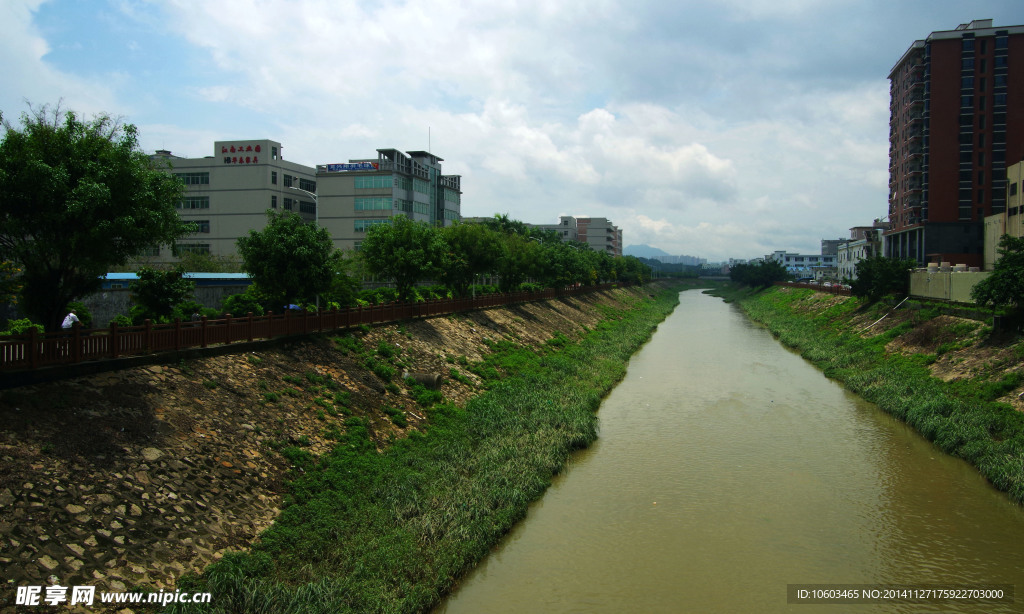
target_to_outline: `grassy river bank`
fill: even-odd
[[[1018,335],[996,333],[984,322],[947,315],[935,305],[909,303],[899,310],[883,303],[868,305],[856,298],[834,296],[807,290],[777,287],[755,293],[746,290],[722,289],[714,293],[739,304],[749,317],[767,327],[773,335],[819,367],[828,376],[889,413],[905,421],[946,453],[963,458],[975,466],[990,482],[1018,503],[1024,503],[1024,416],[1020,396],[1024,382],[1024,345]]]
[[[429,609],[522,517],[564,465],[572,451],[588,446],[598,436],[596,411],[603,396],[624,376],[627,361],[678,303],[678,287],[662,285],[624,309],[605,308],[605,318],[577,343],[557,334],[537,351],[506,340],[495,342],[473,371],[487,382],[487,391],[460,407],[450,403],[437,404],[429,411],[429,426],[379,452],[361,418],[350,416],[335,448],[319,457],[296,453],[291,460],[296,466],[283,512],[248,552],[227,555],[199,576],[181,581],[179,589],[212,592],[215,602],[202,612],[414,612]]]

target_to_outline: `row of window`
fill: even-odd
[[[354,199],[354,210],[359,211],[384,210],[390,210],[394,207],[392,197],[358,197]]]
[[[207,185],[210,183],[209,178],[209,172],[186,172],[184,173],[174,173],[174,176],[180,178],[185,185]]]
[[[374,175],[370,176],[360,176],[355,178],[353,186],[357,189],[370,189],[391,188],[394,184],[397,188],[397,181],[394,182],[391,175]]]
[[[1007,102],[1007,93],[998,93],[992,95],[993,103],[994,106],[1005,106]],[[961,96],[961,108],[967,108],[974,106],[975,97],[971,95]],[[978,109],[982,111],[986,110],[986,96],[978,96]]]
[[[392,220],[384,218],[385,219],[358,219],[354,220],[354,232],[365,232],[371,227],[382,224],[389,224]]]
[[[178,209],[210,209],[210,196],[195,196],[193,197],[186,197],[180,200],[177,206]]]

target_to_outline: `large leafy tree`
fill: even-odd
[[[485,225],[458,223],[440,230],[447,247],[438,279],[457,296],[465,296],[477,275],[489,273],[493,271],[501,251],[500,236],[496,231]]]
[[[990,276],[975,285],[971,292],[972,298],[978,303],[985,306],[1006,307],[1020,309],[1024,304],[1024,237],[1014,237],[1005,234],[1000,240],[998,250],[999,257]]]
[[[19,127],[0,119],[5,133],[0,144],[0,261],[14,261],[22,270],[22,310],[51,329],[59,328],[67,303],[100,289],[100,276],[154,245],[169,244],[191,230],[191,225],[182,222],[175,208],[183,188],[179,179],[161,170],[138,148],[137,129],[131,124],[124,125],[104,114],[86,121],[73,112],[43,107],[22,115]]]
[[[324,228],[305,223],[299,215],[287,212],[280,215],[268,210],[268,225],[262,230],[250,230],[248,235],[237,240],[238,251],[243,261],[243,267],[260,291],[269,298],[271,307],[276,310],[293,303],[313,303],[318,295],[327,291],[331,286],[338,267],[337,260],[342,256],[334,248],[329,232]]]
[[[439,229],[426,223],[413,221],[403,215],[397,215],[387,224],[376,225],[368,230],[359,252],[370,273],[378,278],[394,280],[399,301],[407,301],[412,298],[413,288],[417,282],[436,277],[440,273],[446,256],[447,246]]]
[[[859,261],[856,265],[857,278],[851,282],[851,293],[855,296],[867,298],[870,302],[874,302],[889,294],[906,294],[909,289],[909,272],[918,265],[914,259],[898,259],[881,256],[871,256]]]

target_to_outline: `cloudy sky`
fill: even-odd
[[[646,244],[668,251],[716,260],[755,257],[779,249],[816,254],[822,238],[848,237],[848,228],[887,215],[888,72],[913,41],[975,19],[993,18],[996,26],[1024,24],[1021,0],[486,0],[378,1],[322,0],[3,0],[0,4],[0,113],[13,121],[32,104],[56,103],[88,115],[105,111],[139,127],[142,148],[191,157],[212,155],[214,140],[270,138],[282,142],[286,159],[309,165],[376,156],[376,149],[429,150],[445,159],[444,173],[462,175],[464,216],[503,214],[531,223],[555,223],[559,215],[607,217],[623,229],[625,245]]]

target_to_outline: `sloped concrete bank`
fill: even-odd
[[[0,392],[0,579],[0,613],[12,612],[16,586],[50,584],[95,586],[98,590],[171,589],[183,573],[200,571],[228,550],[244,549],[274,518],[279,509],[289,464],[278,450],[295,445],[317,455],[329,449],[347,414],[366,417],[378,448],[424,425],[426,416],[399,378],[402,370],[443,374],[443,396],[460,404],[478,391],[479,380],[467,367],[488,352],[488,344],[502,340],[535,347],[559,333],[575,339],[601,321],[606,307],[624,308],[645,290],[619,289],[586,296],[409,322],[356,332],[350,342],[369,348],[389,348],[389,368],[377,369],[327,336],[256,351],[148,366]]]

